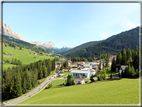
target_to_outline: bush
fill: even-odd
[[[6,60],[5,63],[10,63],[10,61],[8,60]]]
[[[52,86],[51,82],[45,89],[48,89],[52,87]]]
[[[100,76],[100,81],[104,80],[103,79],[102,73]]]
[[[98,81],[100,81],[100,76],[96,77],[98,78]]]
[[[111,72],[110,79],[112,79],[112,74]]]

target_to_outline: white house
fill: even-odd
[[[79,75],[83,75],[85,77],[89,78],[90,76],[90,71],[86,70],[88,71],[82,70],[72,70],[71,73],[73,76],[74,77],[78,76]]]
[[[93,69],[89,68],[83,68],[85,69],[77,70],[72,70],[71,73],[73,76],[74,77],[79,75],[83,75],[84,77],[89,78],[90,76],[95,74],[97,72]]]
[[[74,78],[75,80],[75,85],[80,84],[85,84],[84,78],[85,79],[82,75],[79,75]]]
[[[63,72],[67,71],[68,72],[72,71],[72,69],[70,68],[63,68],[62,71]]]
[[[119,74],[121,75],[123,69],[123,73],[125,70],[127,66],[128,68],[128,65],[121,65],[120,67]]]

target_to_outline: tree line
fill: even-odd
[[[84,57],[73,57],[68,59],[71,60],[73,62],[85,61],[86,62],[87,61],[92,62],[90,61],[95,61],[95,56],[93,57],[88,57],[87,59]]]
[[[123,70],[121,77],[127,77],[125,78],[130,77],[128,78],[134,77],[138,77],[139,75],[139,50],[137,45],[136,45],[134,50],[130,51],[132,50],[129,48],[127,50],[123,49],[122,51],[117,54],[117,58],[115,62],[115,59],[112,60],[112,64],[111,69],[112,72],[115,72],[119,70],[121,65],[129,65],[125,70],[124,72]]]
[[[10,63],[11,64],[18,65],[22,66],[22,62],[16,58],[12,58],[12,59],[11,63],[9,60],[5,60],[5,63]]]
[[[3,71],[2,76],[2,96],[3,100],[7,100],[10,99],[15,98],[22,95],[23,94],[24,94],[28,91],[26,90],[30,90],[38,85],[38,79],[41,79],[50,75],[52,70],[53,72],[55,69],[55,60],[45,59],[44,60],[40,60],[36,62],[32,63],[28,65],[24,65],[15,67],[9,68],[8,69]]]

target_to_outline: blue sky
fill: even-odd
[[[60,48],[64,46],[73,47],[80,45],[80,44],[92,41],[96,41],[105,39],[111,36],[136,27],[140,25],[140,4],[136,3],[4,3],[3,6],[3,19],[4,23],[5,23],[11,27],[13,32],[16,32],[21,36],[25,37],[26,40],[31,41],[39,41],[43,43],[47,41],[47,42],[52,41],[55,45],[55,46]]]

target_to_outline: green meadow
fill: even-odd
[[[32,51],[29,49],[24,49],[23,47],[23,50],[13,49],[15,48],[11,47],[7,46],[9,47],[3,47],[3,53],[15,54],[14,55],[16,56],[12,56],[3,54],[3,60],[9,60],[11,63],[12,59],[12,58],[16,58],[22,62],[22,64],[29,64],[35,62],[39,60],[48,59],[52,59],[55,57],[51,57],[49,56],[53,54],[52,53],[48,54],[43,53],[43,55],[28,54],[31,52],[35,53],[37,52]],[[3,67],[5,70],[5,68],[14,66],[16,65],[10,64],[5,63],[4,65],[3,63]]]
[[[122,80],[104,81],[99,81],[95,83],[92,83],[83,85],[79,85],[67,86],[59,88],[54,88],[46,89],[32,97],[18,104],[139,104],[139,80],[137,79],[120,79]],[[55,81],[54,81],[51,83],[55,85],[61,83],[62,83],[66,80],[57,80]],[[60,81],[60,82],[57,83],[57,81]]]

